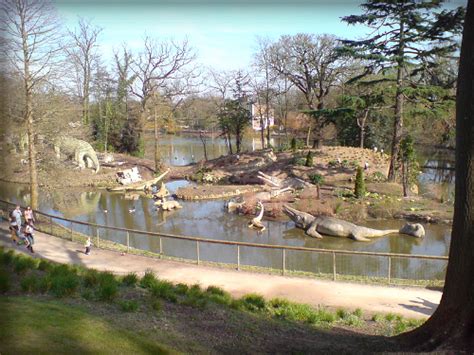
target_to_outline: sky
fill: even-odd
[[[246,68],[250,65],[257,46],[257,36],[266,37],[276,41],[281,35],[299,33],[332,34],[340,38],[353,39],[363,37],[368,30],[362,26],[349,26],[341,21],[341,17],[361,13],[360,1],[352,0],[220,0],[140,0],[136,1],[116,0],[53,0],[60,16],[68,28],[72,29],[77,23],[79,17],[90,19],[94,25],[101,27],[102,31],[99,39],[101,51],[106,58],[112,58],[113,48],[119,48],[123,42],[133,49],[139,50],[145,35],[156,38],[180,40],[187,38],[197,53],[199,63],[211,68],[221,70],[233,70]],[[463,0],[450,0],[448,6],[452,7],[466,3]]]

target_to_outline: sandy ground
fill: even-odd
[[[147,269],[153,270],[159,278],[179,283],[193,284],[197,283],[204,287],[211,285],[219,286],[236,297],[251,293],[258,293],[269,299],[276,297],[281,297],[296,302],[309,304],[315,307],[319,305],[332,308],[361,309],[365,312],[372,313],[393,313],[412,318],[425,318],[432,314],[439,303],[441,296],[441,292],[417,287],[396,287],[339,282],[313,279],[272,275],[194,265],[133,255],[122,255],[118,252],[96,249],[88,256],[84,254],[82,245],[45,234],[36,231],[35,240],[35,257],[59,262],[79,265],[100,270],[108,270],[118,274],[133,272],[140,274],[144,273]],[[0,245],[26,253],[26,249],[15,245],[10,241],[7,223],[3,222],[0,225]]]

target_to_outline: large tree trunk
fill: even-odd
[[[474,0],[469,0],[465,20],[459,69],[456,108],[456,169],[454,217],[448,265],[445,285],[443,295],[439,306],[431,318],[421,327],[400,337],[412,349],[427,351],[436,350],[463,350],[470,354],[474,349]]]
[[[38,196],[38,176],[36,160],[36,156],[35,139],[33,119],[31,104],[31,94],[27,92],[26,101],[26,120],[27,124],[28,144],[29,165],[30,175],[30,204],[33,209],[38,209],[39,205]]]
[[[404,63],[402,58],[404,53],[404,25],[402,21],[400,24],[400,42],[398,52],[400,58],[397,67],[397,84],[395,108],[394,128],[393,133],[390,166],[388,176],[388,181],[396,181],[396,173],[398,169],[397,164],[398,157],[400,150],[400,143],[402,138],[403,122],[403,78]]]

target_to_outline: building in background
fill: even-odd
[[[263,129],[274,126],[274,110],[271,108],[269,108],[268,113],[268,121],[266,115],[266,106],[254,103],[252,103],[250,109],[251,113],[252,127],[255,131],[259,131],[262,129],[261,124],[263,121]]]

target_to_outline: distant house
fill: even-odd
[[[268,121],[266,118],[266,106],[253,103],[250,108],[251,112],[251,119],[252,127],[255,131],[259,131],[262,129],[261,122],[263,122],[263,129],[265,129],[269,126],[270,127],[274,126],[274,111],[271,107],[268,111]]]

